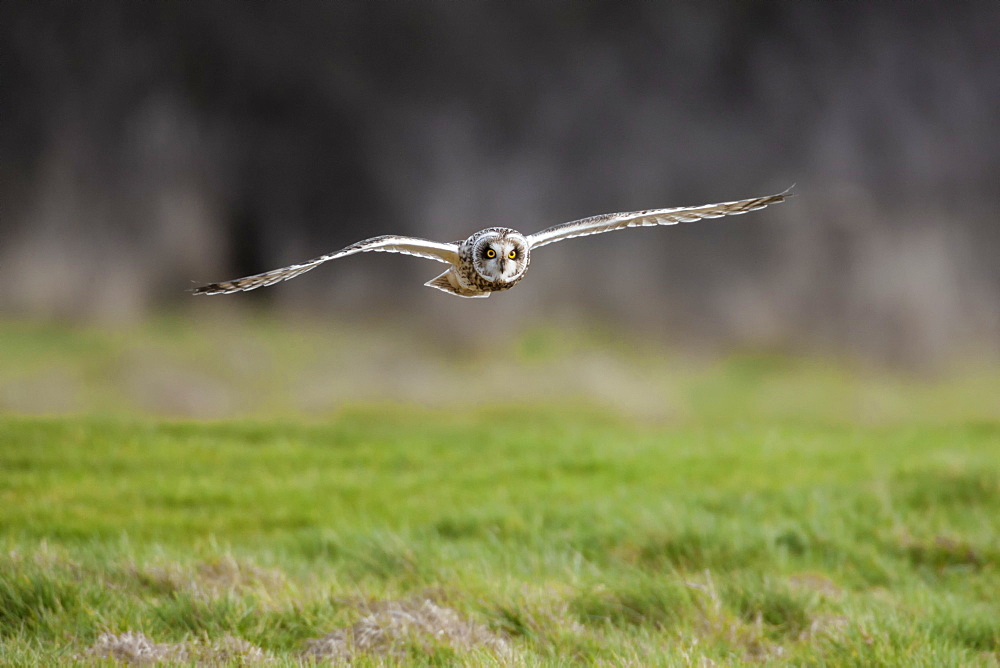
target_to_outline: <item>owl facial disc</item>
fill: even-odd
[[[527,241],[523,235],[513,230],[499,229],[490,229],[483,232],[473,242],[472,254],[473,266],[477,274],[487,282],[504,284],[518,282],[528,267],[529,253]]]

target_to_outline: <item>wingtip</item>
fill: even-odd
[[[189,288],[185,291],[195,296],[200,295],[207,295],[216,294],[220,286],[217,284],[207,284]]]

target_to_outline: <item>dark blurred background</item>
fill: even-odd
[[[1000,351],[1000,3],[740,2],[736,3],[426,2],[6,2],[0,3],[0,109],[0,308],[7,317],[129,321],[176,308],[231,308],[234,303],[289,313],[317,311],[339,319],[398,317],[458,337],[503,329],[552,318],[609,323],[671,341],[707,345],[840,350],[890,361],[910,362]],[[280,286],[244,295],[193,299],[185,288],[305,260],[375,234],[406,233],[453,241],[491,224],[529,231],[601,212],[708,203],[774,193],[794,184],[796,199],[744,217],[576,240],[538,251],[527,279],[515,290],[487,300],[459,300],[421,286],[440,266],[403,256],[370,255],[344,259]]]

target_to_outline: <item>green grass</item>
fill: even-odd
[[[851,372],[776,358],[746,356],[677,371],[669,411],[642,418],[617,409],[597,409],[591,397],[458,410],[430,405],[337,403],[324,414],[269,415],[262,419],[166,420],[140,410],[57,416],[0,415],[0,664],[48,665],[72,660],[106,662],[122,633],[142,633],[169,662],[311,661],[310,643],[325,636],[358,663],[575,665],[580,663],[690,665],[766,662],[800,665],[997,665],[1000,643],[1000,422],[989,414],[995,400],[958,382],[919,383],[886,374],[871,382]],[[101,367],[122,344],[98,335],[63,354],[70,368]],[[519,363],[544,375],[604,344],[535,356],[533,339]],[[14,375],[44,368],[45,339],[25,343]],[[171,351],[178,357],[201,345],[190,332]],[[628,370],[630,352],[623,348],[614,362]],[[855,409],[875,396],[881,412]],[[119,392],[112,377],[103,397]],[[648,363],[677,369],[668,358]]]

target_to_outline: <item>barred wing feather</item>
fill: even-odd
[[[559,241],[576,237],[596,234],[633,227],[667,225],[740,214],[763,208],[770,204],[783,201],[790,196],[789,189],[782,193],[768,196],[700,206],[645,210],[641,211],[605,214],[557,225],[528,236],[528,242],[532,249]]]
[[[417,256],[455,265],[459,263],[458,246],[452,243],[441,243],[419,238],[393,235],[384,235],[359,242],[340,250],[308,261],[259,274],[222,282],[209,284],[193,289],[193,294],[222,294],[251,290],[284,281],[302,274],[325,262],[361,252],[393,252]]]

